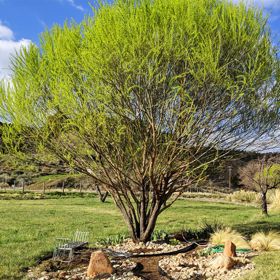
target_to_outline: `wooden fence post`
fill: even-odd
[[[228,167],[228,185],[230,191],[232,188],[232,167],[230,164]]]

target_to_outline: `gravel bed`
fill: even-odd
[[[184,280],[192,279],[203,280],[207,279],[212,280],[234,280],[238,279],[248,271],[254,269],[254,265],[250,259],[257,254],[253,252],[240,255],[234,258],[235,266],[229,270],[214,268],[212,264],[213,260],[222,254],[217,254],[206,256],[201,255],[201,248],[191,253],[186,253],[169,256],[164,256],[157,259],[155,265],[158,261],[160,271],[169,277],[169,279]],[[88,249],[77,256],[78,261],[70,265],[66,265],[50,260],[45,261],[36,267],[30,268],[27,274],[27,279],[32,280],[53,280],[58,279],[81,280],[88,280],[93,278],[86,277],[87,267],[92,249]],[[158,244],[153,242],[134,244],[131,240],[127,240],[125,243],[107,248],[115,252],[124,253],[129,252],[133,254],[139,255],[143,254],[143,258],[147,259],[144,255],[151,253],[160,253],[173,251],[181,249],[187,246],[187,244],[174,245],[166,244]],[[124,280],[137,280],[144,279],[140,275],[136,277],[132,271],[138,261],[136,258],[130,258],[117,259],[113,258],[111,261],[115,272],[111,275],[103,275],[95,279]],[[152,262],[152,257],[150,257]]]

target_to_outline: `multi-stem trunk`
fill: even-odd
[[[157,219],[159,215],[160,206],[160,202],[158,200],[156,203],[151,209],[149,213],[147,213],[147,210],[140,212],[139,219],[140,220],[139,227],[139,233],[137,237],[136,235],[136,239],[142,242],[146,242],[150,240],[153,232],[155,228]]]
[[[151,238],[156,225],[156,222],[159,214],[157,213],[153,213],[150,217],[146,218],[145,223],[146,224],[137,223],[131,224],[131,227],[134,228],[132,237],[135,242],[146,242],[150,241]],[[142,217],[139,218],[142,219]]]
[[[162,204],[159,199],[154,201],[149,207],[144,207],[142,200],[139,204],[132,204],[129,202],[125,201],[125,203],[122,202],[112,194],[117,206],[121,211],[123,215],[125,221],[128,226],[131,237],[135,243],[142,242],[146,242],[150,240],[153,232],[155,228],[157,219],[160,213],[160,209]]]

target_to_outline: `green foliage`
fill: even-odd
[[[169,242],[169,235],[166,231],[162,230],[155,230],[152,235],[151,240],[152,241],[157,241],[155,242],[159,241],[164,242]]]
[[[170,238],[172,239],[169,239],[169,244],[173,245],[174,246],[179,245],[182,243],[180,241],[174,238]]]
[[[263,173],[263,174],[259,176],[261,176],[267,178],[267,180],[268,184],[273,185],[278,182],[278,185],[280,185],[280,164],[276,163],[268,167],[264,168]],[[256,177],[257,179],[259,175],[259,174],[257,172]]]
[[[14,62],[15,77],[7,92],[2,92],[2,117],[13,123],[13,127],[4,127],[4,141],[18,150],[20,145],[25,146],[31,142],[36,144],[37,149],[44,148],[50,149],[62,157],[70,164],[76,165],[75,156],[89,155],[109,152],[113,154],[123,151],[121,156],[127,158],[123,165],[129,170],[134,161],[139,165],[144,146],[144,139],[151,136],[144,133],[148,118],[165,111],[162,123],[157,123],[159,132],[166,131],[179,131],[185,127],[180,137],[190,137],[194,123],[201,122],[195,131],[200,131],[210,119],[218,126],[221,121],[215,123],[213,114],[220,115],[223,111],[224,121],[250,114],[249,119],[263,116],[263,104],[256,92],[275,77],[274,72],[276,68],[275,51],[270,42],[270,34],[262,12],[252,7],[246,8],[244,4],[233,5],[226,1],[214,0],[185,1],[179,0],[142,1],[117,1],[112,5],[102,5],[95,13],[94,18],[87,18],[80,24],[66,22],[63,27],[55,26],[49,31],[42,34],[40,46],[31,45],[28,49],[23,49]],[[174,141],[173,137],[165,135],[159,151]],[[86,163],[94,170],[99,168],[97,162]],[[16,143],[14,142],[13,129],[19,132]],[[265,101],[273,97],[272,93],[265,92]],[[208,100],[209,106],[203,108],[202,100]],[[180,98],[185,106],[176,107]],[[137,120],[141,110],[143,115],[141,122]],[[250,124],[257,130],[257,120]],[[225,111],[231,104],[229,116]],[[181,118],[183,122],[169,122]],[[132,123],[126,123],[129,115]],[[71,149],[67,146],[66,141],[70,143]],[[113,158],[114,162],[120,159]]]
[[[203,239],[206,240],[216,231],[223,229],[224,227],[221,223],[216,221],[210,222],[204,220],[198,228],[194,229],[183,230],[180,234],[184,240],[184,241],[197,240],[195,241]]]
[[[272,129],[279,117],[275,104],[279,99],[279,70],[278,49],[272,45],[267,19],[258,8],[240,3],[234,4],[226,0],[127,0],[117,0],[111,5],[107,4],[101,5],[92,18],[87,17],[79,24],[67,21],[63,27],[56,26],[42,34],[39,47],[33,45],[22,50],[13,61],[14,76],[11,84],[3,86],[0,91],[0,116],[12,125],[3,125],[3,142],[20,155],[28,151],[37,152],[46,150],[76,169],[93,177],[108,189],[123,214],[132,234],[143,233],[142,240],[146,241],[151,236],[158,215],[177,199],[172,193],[182,193],[188,186],[197,184],[203,180],[205,172],[226,148],[244,147],[263,133]]]
[[[35,179],[36,182],[39,183],[46,182],[54,180],[64,179],[71,178],[78,178],[82,176],[81,174],[52,174],[50,175],[40,176]]]
[[[277,158],[272,158],[274,157],[268,158],[266,155],[256,160],[250,162],[245,166],[240,169],[240,174],[241,182],[244,186],[253,190],[260,193],[261,197],[263,212],[267,212],[266,208],[268,191],[274,189],[278,188],[280,185],[280,165],[276,162],[278,162]],[[253,193],[247,192],[243,192],[243,194],[248,196]]]
[[[128,235],[126,234],[116,234],[118,235],[110,236],[103,238],[98,239],[97,243],[95,243],[99,246],[107,247],[108,246],[112,246],[116,245],[121,244],[128,238]]]

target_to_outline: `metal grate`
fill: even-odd
[[[88,242],[88,240],[89,232],[82,232],[77,230],[74,235],[73,241],[76,242]]]
[[[56,259],[60,259],[60,260],[69,262],[73,259],[74,255],[74,251],[79,248],[81,248],[87,245],[88,245],[88,239],[89,233],[87,232],[82,232],[77,230],[74,235],[73,239],[61,237],[62,238],[56,238],[56,243],[55,248],[53,254],[53,258]]]

